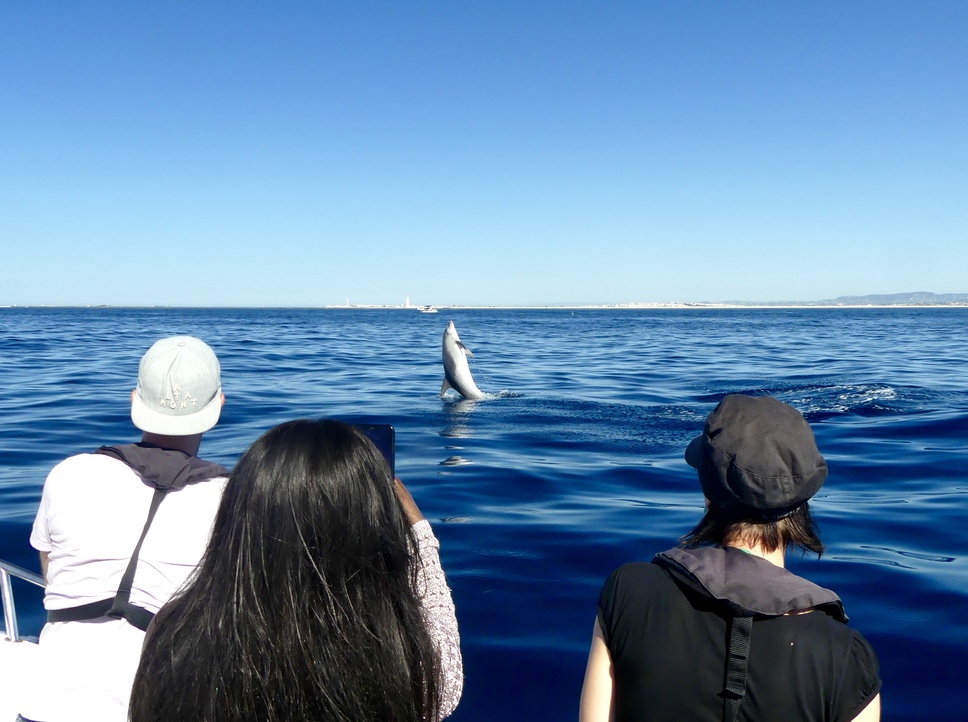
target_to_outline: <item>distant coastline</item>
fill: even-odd
[[[518,309],[526,310],[557,309],[568,310],[591,309],[762,309],[848,308],[925,308],[968,307],[968,294],[937,294],[929,292],[911,292],[895,294],[874,294],[863,296],[846,296],[816,301],[787,301],[765,302],[732,301],[712,302],[632,302],[612,304],[557,304],[535,305],[448,305],[436,306],[437,309]],[[420,307],[411,306],[347,304],[324,306],[331,309],[348,308],[383,308],[387,309],[396,308],[411,309]]]
[[[717,302],[634,302],[607,304],[589,304],[499,305],[455,304],[433,305],[437,310],[598,310],[621,309],[638,310],[665,309],[816,309],[909,308],[968,308],[968,294],[936,294],[928,292],[914,292],[898,294],[876,294],[864,296],[848,296],[816,301],[787,301],[765,302],[729,301]],[[400,310],[415,311],[429,307],[404,304],[348,304],[309,306],[217,306],[205,307],[160,305],[146,306],[104,305],[0,305],[0,308],[178,308],[283,308],[371,310]]]

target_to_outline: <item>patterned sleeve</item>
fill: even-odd
[[[463,686],[463,670],[458,627],[453,600],[439,558],[439,544],[427,520],[421,520],[412,528],[417,541],[420,564],[417,574],[417,591],[422,603],[426,622],[441,657],[441,692],[440,715],[441,719],[451,714],[460,700]]]

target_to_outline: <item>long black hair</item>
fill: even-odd
[[[266,432],[244,453],[227,484],[206,554],[192,581],[160,612],[147,638],[132,692],[130,715],[132,722],[215,722],[316,720],[413,722],[438,719],[440,661],[423,619],[415,586],[417,549],[410,525],[394,490],[392,474],[382,456],[359,430],[337,421],[300,421],[287,422]]]

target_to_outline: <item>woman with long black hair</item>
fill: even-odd
[[[462,692],[462,665],[453,603],[439,562],[437,539],[404,486],[394,479],[387,463],[366,436],[356,428],[338,421],[288,421],[266,432],[243,455],[228,481],[204,559],[191,582],[160,611],[148,632],[131,699],[132,722],[343,720],[352,721],[436,722],[454,710]]]

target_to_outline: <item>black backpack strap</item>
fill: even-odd
[[[154,492],[145,525],[120,582],[119,588],[114,598],[103,600],[61,610],[50,610],[47,616],[48,622],[83,621],[106,617],[125,620],[140,630],[145,631],[155,614],[129,602],[141,548],[157,511],[168,490],[166,487],[157,487]]]
[[[739,616],[733,615],[730,620],[729,639],[729,648],[727,654],[725,680],[723,718],[724,722],[736,722],[740,705],[745,697],[747,669],[749,656],[753,616]]]
[[[85,621],[95,619],[106,616],[112,606],[113,598],[111,598],[63,609],[48,610],[47,615],[47,621],[50,623],[58,622]]]
[[[141,548],[160,504],[169,490],[181,488],[188,484],[228,475],[229,471],[222,466],[202,460],[179,451],[165,450],[143,443],[114,447],[101,446],[95,453],[112,457],[128,465],[155,489],[143,530],[123,575],[118,591],[114,597],[60,610],[48,610],[47,622],[87,621],[107,617],[125,620],[144,632],[155,614],[129,602]]]
[[[159,486],[155,489],[143,531],[133,552],[107,616],[118,619],[125,619],[134,626],[145,631],[154,614],[140,607],[130,604],[130,597],[141,548],[157,511],[169,488]]]

